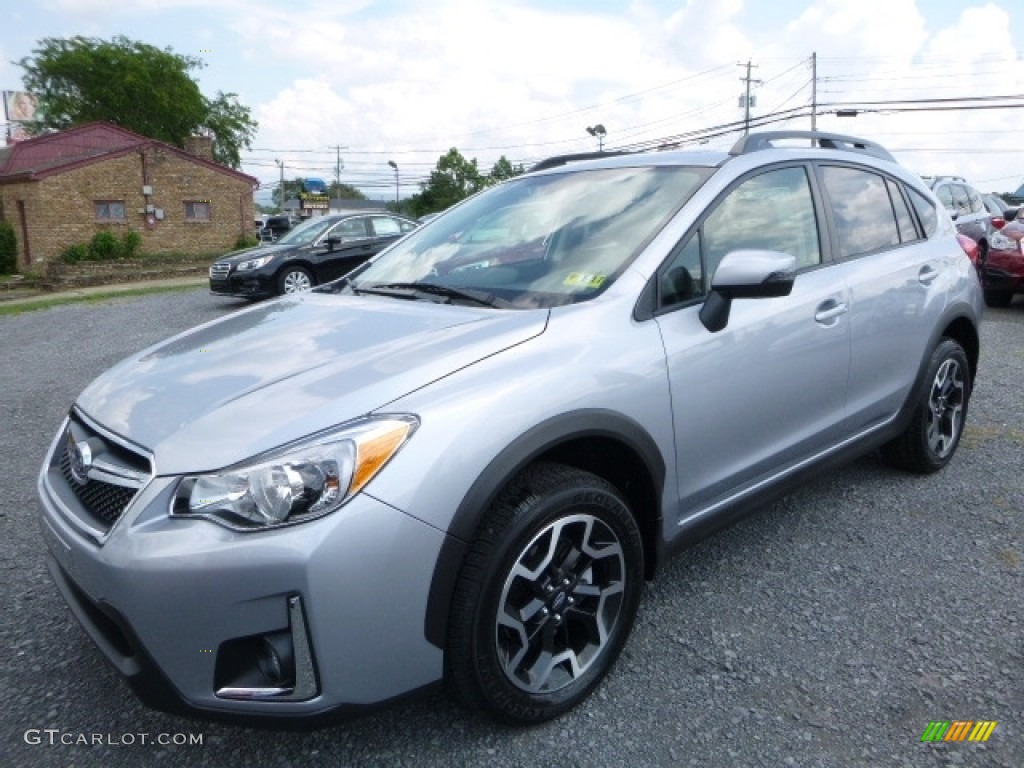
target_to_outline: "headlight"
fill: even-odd
[[[260,257],[251,259],[241,262],[237,267],[237,271],[251,271],[259,268],[270,262],[275,257],[272,255],[267,255]]]
[[[237,529],[255,530],[301,522],[322,516],[336,509],[362,489],[404,444],[418,426],[418,419],[410,415],[391,415],[361,420],[302,443],[290,445],[245,464],[215,473],[182,478],[172,504],[172,515],[204,517]]]

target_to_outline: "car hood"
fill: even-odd
[[[259,305],[185,332],[125,360],[96,379],[78,398],[76,407],[105,428],[153,452],[159,475],[216,470],[371,412],[420,387],[544,332],[548,311],[503,311],[376,297],[354,297],[307,293]]]
[[[296,245],[293,244],[289,245],[270,244],[257,246],[228,254],[216,260],[217,263],[228,263],[236,266],[240,262],[267,255],[275,255],[290,252],[306,246]]]

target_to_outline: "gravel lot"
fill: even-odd
[[[982,329],[983,359],[965,437],[955,461],[937,476],[922,478],[892,471],[872,456],[816,482],[673,560],[647,591],[639,620],[623,658],[595,698],[558,722],[523,730],[495,726],[436,694],[310,734],[257,731],[171,717],[143,708],[79,628],[45,572],[35,489],[36,473],[49,442],[74,397],[96,374],[127,354],[180,330],[244,306],[194,290],[0,317],[0,465],[10,472],[0,504],[0,534],[4,538],[1,690],[6,691],[0,735],[1,766],[420,766],[1024,766],[1024,301],[988,314]],[[922,744],[919,739],[930,720],[998,720],[987,744]],[[154,743],[160,733],[201,737],[202,745],[168,746]],[[28,729],[38,729],[39,744],[25,743]]]

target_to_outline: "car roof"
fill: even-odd
[[[607,168],[645,166],[675,166],[682,165],[712,168],[719,167],[734,158],[764,151],[774,151],[790,157],[794,153],[810,158],[824,151],[843,152],[898,164],[894,157],[883,147],[875,142],[852,136],[816,131],[780,130],[747,134],[740,137],[728,152],[705,150],[682,149],[669,147],[637,152],[625,151],[593,152],[548,158],[532,167],[529,172],[554,172],[570,164],[576,169]],[[790,140],[807,141],[806,147],[777,143]]]

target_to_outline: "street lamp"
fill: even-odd
[[[598,138],[599,144],[599,151],[603,151],[603,140],[607,133],[603,124],[596,124],[595,126],[587,127],[586,130],[591,136]]]
[[[395,177],[395,201],[397,206],[399,200],[399,172],[397,164],[393,160],[389,160],[387,164],[394,169]]]

